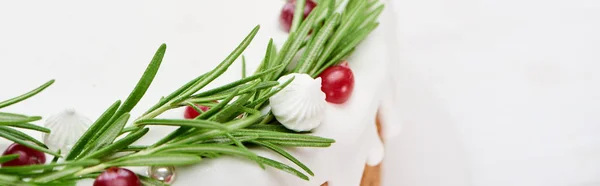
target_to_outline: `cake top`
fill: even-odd
[[[7,167],[0,168],[0,173],[10,173],[22,178],[33,177],[28,182],[43,182],[64,181],[71,176],[95,176],[108,167],[126,167],[143,165],[143,169],[130,168],[144,180],[146,166],[184,165],[196,164],[178,168],[179,177],[176,186],[191,183],[230,183],[253,180],[264,185],[295,185],[318,184],[328,181],[342,185],[343,172],[337,173],[323,165],[336,161],[331,158],[346,154],[346,158],[337,159],[338,166],[349,162],[362,165],[371,156],[370,164],[381,160],[381,145],[371,121],[377,109],[378,95],[384,75],[386,56],[379,45],[383,38],[376,36],[368,39],[358,48],[354,48],[376,25],[376,19],[368,19],[367,12],[377,12],[381,7],[366,1],[356,0],[341,12],[364,11],[364,22],[374,24],[349,24],[358,19],[327,11],[327,6],[317,6],[307,18],[293,30],[291,39],[280,28],[277,18],[284,3],[235,1],[241,6],[230,7],[228,3],[217,1],[206,7],[200,3],[178,2],[147,2],[141,7],[126,4],[121,7],[105,7],[115,13],[99,18],[96,6],[80,5],[81,9],[58,11],[33,22],[36,27],[47,21],[64,26],[31,36],[32,40],[6,39],[16,45],[30,45],[30,56],[18,47],[12,48],[5,56],[20,62],[11,65],[12,73],[0,75],[4,79],[19,77],[19,81],[8,81],[5,86],[10,88],[0,94],[3,98],[11,97],[49,77],[54,77],[58,81],[43,93],[21,103],[1,109],[5,112],[43,115],[48,120],[65,108],[76,108],[61,114],[70,116],[74,122],[55,122],[60,123],[76,123],[90,117],[93,123],[78,141],[68,152],[63,152],[59,162],[78,165],[71,170],[59,167],[46,174],[18,174]],[[319,111],[322,117],[317,125],[302,129],[284,128],[282,116],[292,112],[269,112],[269,98],[283,90],[297,78],[279,81],[280,77],[290,73],[304,74],[315,79],[330,67],[340,63],[347,58],[355,78],[354,92],[342,104],[329,102]],[[198,129],[183,132],[170,141],[181,145],[157,150],[152,146],[176,128],[147,126],[156,124],[181,126]],[[189,102],[193,110],[202,110],[201,106],[211,107],[194,120],[185,120],[181,115]],[[272,143],[300,161],[296,162],[264,148],[252,148],[250,144],[267,147]],[[146,71],[142,71],[152,52],[151,43],[167,42],[170,47],[160,46]],[[206,144],[219,146],[221,151],[206,151],[191,153],[188,148],[199,148]],[[279,139],[260,140],[263,131],[271,135],[286,135],[295,143]],[[248,78],[258,74],[258,78],[220,89],[215,88],[244,78]],[[237,169],[242,176],[237,181],[221,179]],[[197,76],[184,91],[168,96],[171,92]],[[205,130],[226,132],[204,139],[200,137]],[[292,174],[267,169],[262,171],[259,164],[282,168]],[[336,36],[340,39],[327,56],[323,53]],[[125,97],[143,72],[143,78],[129,97]],[[235,47],[244,37],[244,33],[249,35],[230,56],[226,51]],[[39,131],[22,130],[41,141]],[[113,155],[119,151],[135,153],[120,158]],[[55,146],[48,149],[37,149],[48,154],[56,154]],[[58,49],[49,44],[58,38],[62,43]],[[130,145],[118,146],[114,144],[132,138]],[[228,149],[247,159],[231,157]],[[71,1],[60,1],[50,7],[60,7],[61,3],[75,3]],[[37,76],[20,76],[26,67],[28,72]],[[312,27],[315,22],[322,18],[323,26]],[[40,119],[35,117],[26,117],[24,123]],[[245,73],[242,72],[242,53],[245,57]],[[47,177],[56,173],[65,173],[64,177]],[[350,147],[367,138],[361,147]],[[328,147],[333,143],[331,148],[287,148],[292,147]],[[119,97],[124,100],[107,109]],[[59,166],[49,161],[53,156],[48,155],[48,166]],[[352,148],[359,153],[350,155],[346,152]],[[223,22],[237,23],[215,28]],[[302,125],[303,118],[290,120]],[[228,17],[230,11],[243,16]],[[102,120],[102,112],[113,115]],[[229,56],[220,66],[215,62]],[[261,28],[252,29],[252,24],[261,24]],[[362,169],[351,168],[352,175]],[[342,33],[343,24],[351,25]],[[221,15],[214,19],[207,19],[212,15]],[[308,134],[291,131],[312,131]],[[356,50],[351,58],[349,49]],[[267,129],[261,123],[271,124]],[[309,40],[303,44],[301,37]],[[2,142],[4,148],[11,144]],[[202,176],[194,176],[199,172],[203,172]],[[270,46],[269,37],[274,37]],[[128,132],[120,136],[119,131]],[[296,107],[282,107],[289,110]],[[88,137],[93,140],[79,140]]]

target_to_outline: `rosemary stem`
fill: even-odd
[[[80,176],[92,173],[101,171],[105,169],[106,167],[106,165],[104,164],[98,164],[98,165],[91,167],[86,168],[75,173],[75,176]]]
[[[140,151],[138,151],[138,152],[131,155],[128,157],[138,156],[142,156],[146,155],[151,154],[160,150],[165,147],[164,143],[163,145],[160,145],[153,148],[147,149]]]
[[[146,114],[136,120],[137,121],[145,119],[150,119],[154,118],[168,110],[172,109],[171,104],[172,103],[168,103],[154,110],[153,111]]]

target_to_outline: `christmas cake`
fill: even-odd
[[[375,0],[303,0],[283,1],[279,0],[189,1],[154,1],[132,2],[122,1],[84,2],[72,0],[38,1],[35,7],[20,1],[11,2],[11,9],[0,12],[0,16],[13,18],[4,24],[1,73],[0,110],[0,148],[4,153],[0,158],[0,185],[80,185],[84,186],[191,185],[312,186],[374,186],[379,185],[379,166],[385,154],[379,131],[384,128],[389,111],[385,106],[390,58],[385,43],[389,42],[379,22],[385,3]],[[376,125],[378,111],[383,118],[382,126]]]

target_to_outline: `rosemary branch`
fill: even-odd
[[[40,127],[35,127],[28,124],[41,118],[0,112],[0,136],[56,156],[65,159],[62,163],[53,162],[46,165],[36,165],[13,168],[0,168],[0,184],[32,185],[70,185],[79,179],[92,178],[108,167],[170,165],[186,165],[198,163],[204,158],[217,158],[222,155],[238,156],[255,161],[261,166],[268,166],[282,170],[306,180],[314,174],[307,166],[287,152],[283,147],[329,147],[335,140],[287,130],[274,120],[272,113],[264,115],[259,111],[268,105],[268,99],[294,80],[279,84],[276,80],[290,72],[306,73],[314,77],[327,67],[337,64],[351,54],[359,43],[367,37],[378,25],[377,18],[383,9],[383,5],[377,0],[347,0],[346,4],[338,0],[320,0],[317,6],[309,16],[303,20],[303,6],[297,6],[291,34],[279,51],[271,39],[267,47],[264,59],[254,74],[246,77],[245,66],[246,60],[242,57],[242,79],[208,90],[202,89],[225,72],[244,52],[259,30],[259,26],[254,28],[231,54],[227,57],[214,69],[190,81],[162,99],[143,114],[132,121],[133,127],[124,127],[130,120],[129,113],[142,98],[150,86],[156,75],[166,51],[166,45],[161,45],[134,89],[124,102],[118,101],[109,106],[106,110],[83,135],[65,157],[49,150],[41,143],[32,138],[11,132],[9,127],[25,128],[46,132],[50,130]],[[211,106],[211,108],[193,120],[163,119],[154,119],[164,112],[188,105],[200,110],[195,105]],[[150,146],[138,146],[132,145],[147,133],[150,125],[178,126],[179,128]],[[246,145],[253,145],[269,149],[287,159],[303,171],[280,162],[260,156],[248,149]],[[0,109],[28,98],[38,93],[54,82],[51,81],[24,95],[0,103]],[[302,56],[293,71],[285,71],[297,54]],[[12,160],[18,156],[10,155],[0,157],[0,163]],[[143,183],[154,184],[153,180],[142,176]],[[305,4],[305,0],[298,0],[299,5]]]

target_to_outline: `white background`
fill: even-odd
[[[385,165],[385,186],[600,186],[600,74],[600,1],[594,0],[393,0],[393,5],[397,15],[398,49],[399,60],[396,68],[398,111],[403,129],[400,138],[387,142],[388,150]]]
[[[402,130],[399,137],[387,142],[384,182],[384,186],[600,186],[600,74],[600,0],[390,0],[396,13],[397,39],[395,70],[397,112]],[[194,10],[198,7],[187,7],[165,2],[164,6],[141,7],[134,1],[124,1],[118,6],[98,2],[89,4],[74,0],[59,6],[56,1],[38,1],[33,5],[24,1],[12,1],[10,5],[0,5],[0,28],[3,34],[0,38],[1,64],[14,64],[9,68],[0,68],[3,86],[24,88],[19,90],[0,87],[1,95],[14,95],[46,80],[50,74],[60,80],[48,91],[36,98],[41,107],[11,107],[15,112],[32,113],[48,109],[42,106],[74,106],[84,113],[100,113],[106,105],[95,107],[86,106],[91,101],[109,104],[116,97],[126,95],[146,64],[129,62],[147,60],[159,43],[168,41],[171,46],[166,60],[179,62],[163,64],[162,73],[182,73],[173,79],[159,79],[154,83],[166,89],[151,92],[148,97],[158,97],[178,86],[173,81],[182,82],[192,77],[194,69],[178,69],[182,66],[203,62],[220,61],[241,38],[225,36],[248,32],[234,29],[231,23],[241,18],[234,16],[206,20],[208,25],[228,26],[209,35],[199,36],[186,23],[201,20],[181,20],[175,15],[147,18],[142,15],[131,15],[127,21],[118,15],[131,13],[132,8],[145,8],[153,11]],[[69,67],[97,72],[88,74],[56,70]],[[178,37],[162,38],[157,35],[180,30]],[[159,23],[151,33],[138,29]],[[94,95],[98,89],[114,89],[104,95]],[[238,27],[251,28],[255,22],[241,22]],[[73,66],[60,66],[63,60],[78,62]],[[208,44],[201,42],[214,37],[221,41]],[[102,46],[97,43],[119,42],[121,45]],[[103,82],[120,82],[115,84],[101,83],[89,85],[86,81]],[[259,39],[255,46],[265,46],[266,39]],[[252,9],[268,9],[256,2]],[[175,57],[193,53],[194,58],[179,58]],[[109,78],[94,75],[107,73],[115,74]],[[114,29],[99,27],[118,23]],[[69,53],[71,48],[78,48],[79,53]],[[110,61],[109,55],[124,62]],[[210,55],[203,55],[200,51],[211,51]],[[248,15],[261,20],[261,15]],[[227,10],[225,6],[210,8]],[[66,30],[62,27],[73,27],[78,29]],[[68,7],[85,7],[81,9],[72,9]],[[81,15],[96,15],[90,18]],[[147,7],[161,7],[156,10]],[[262,56],[250,56],[258,59]]]

